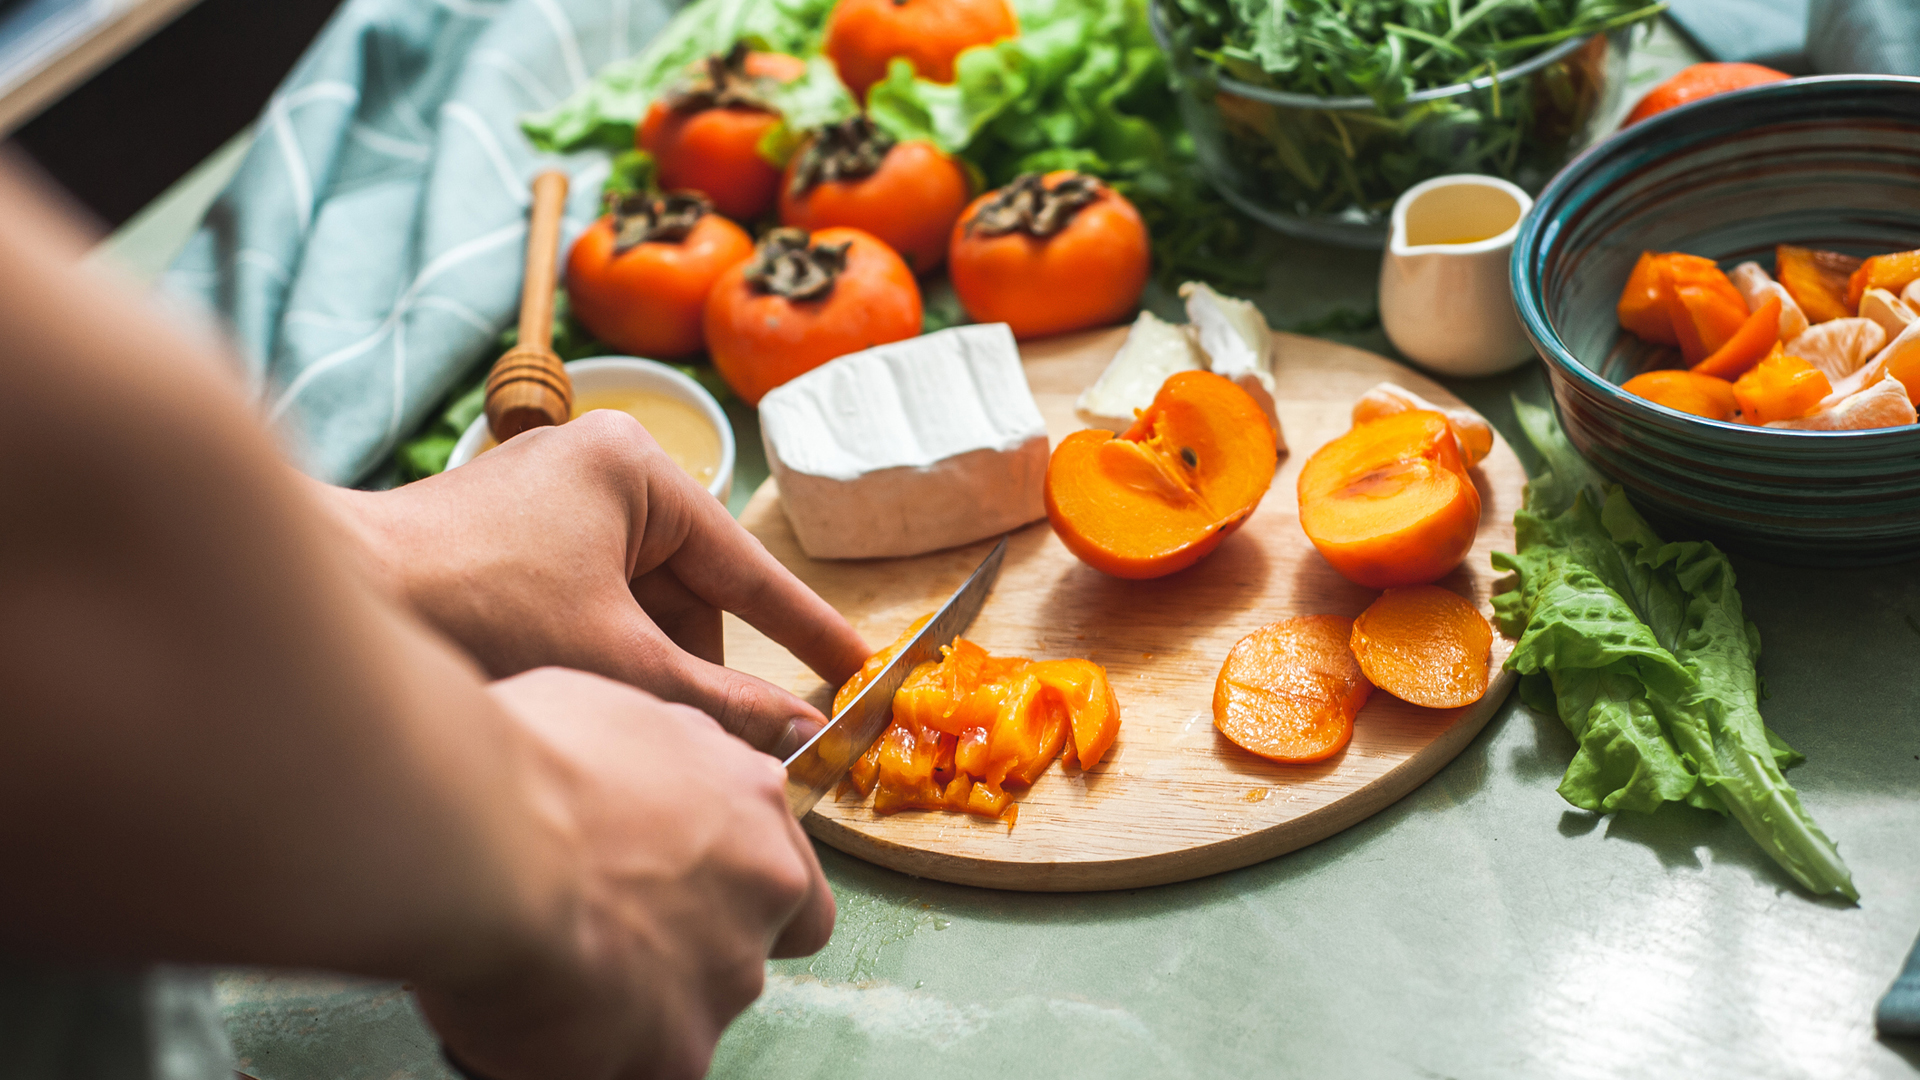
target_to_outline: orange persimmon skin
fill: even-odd
[[[1785,354],[1777,345],[1775,351],[1733,384],[1733,392],[1747,424],[1761,425],[1775,421],[1799,419],[1814,410],[1833,390],[1825,374],[1803,359]]]
[[[1213,702],[1214,724],[1219,731],[1242,749],[1282,763],[1309,763],[1327,759],[1349,743],[1354,719],[1373,689],[1351,650],[1352,620],[1330,614],[1283,619],[1259,629],[1237,643],[1229,653],[1217,679]]]
[[[1698,364],[1727,344],[1747,321],[1749,314],[1744,297],[1712,260],[1678,253],[1668,253],[1659,264],[1669,286],[1663,297],[1682,354],[1689,365]]]
[[[1645,372],[1628,380],[1621,388],[1625,391],[1676,410],[1705,418],[1722,421],[1738,420],[1739,406],[1734,395],[1732,383],[1717,377],[1681,369],[1668,369]]]
[[[1272,430],[1255,400],[1232,381],[1207,372],[1186,371],[1170,377],[1132,426],[1118,436],[1104,430],[1085,430],[1068,435],[1050,457],[1043,490],[1049,522],[1066,547],[1086,564],[1116,577],[1139,579],[1163,576],[1185,568],[1204,557],[1251,515],[1268,489],[1279,458]]]
[[[676,358],[704,348],[703,312],[713,285],[725,271],[751,257],[754,245],[746,232],[723,216],[705,214],[682,242],[643,242],[615,256],[615,228],[611,215],[604,216],[580,235],[569,253],[566,276],[570,309],[597,338],[623,353],[645,357]]]
[[[1351,648],[1364,675],[1372,685],[1410,703],[1435,708],[1453,708],[1471,704],[1484,696],[1489,680],[1492,628],[1483,615],[1459,595],[1433,584],[1387,590],[1352,623]]]
[[[917,283],[903,260],[890,248],[866,232],[848,228],[829,228],[812,233],[812,245],[850,244],[845,265],[828,296],[817,300],[797,301],[752,289],[744,277],[749,263],[737,264],[717,280],[704,308],[704,328],[709,353],[718,372],[747,404],[756,406],[767,391],[830,360],[871,347],[917,336],[922,329],[922,303]]]
[[[926,141],[910,141],[893,145],[874,174],[855,180],[822,182],[803,194],[794,194],[793,179],[802,157],[795,153],[781,181],[779,203],[781,224],[811,230],[839,226],[863,229],[894,248],[916,274],[925,274],[944,263],[952,229],[969,199],[969,181],[958,163]]]
[[[1671,286],[1660,265],[1665,256],[1649,251],[1643,251],[1630,274],[1628,281],[1617,304],[1617,315],[1622,326],[1645,341],[1658,344],[1679,345],[1667,307]]]
[[[1622,127],[1630,126],[1653,115],[1690,102],[1718,94],[1751,86],[1790,79],[1788,74],[1760,65],[1741,62],[1706,62],[1691,65],[1644,95],[1623,122]]]
[[[692,190],[705,194],[719,212],[737,221],[748,222],[768,212],[774,205],[779,183],[779,170],[757,152],[761,139],[781,121],[777,113],[737,106],[682,111],[671,109],[665,100],[655,100],[636,131],[636,146],[654,156],[657,185],[664,191]],[[788,82],[804,73],[805,62],[786,54],[753,52],[745,58],[746,75]]]
[[[1847,302],[1850,312],[1858,312],[1862,298],[1867,290],[1874,288],[1885,289],[1897,295],[1910,283],[1920,278],[1920,249],[1874,256],[1867,259],[1849,276]]]
[[[1768,355],[1779,341],[1779,315],[1783,304],[1776,295],[1767,297],[1758,309],[1754,309],[1731,338],[1717,350],[1692,367],[1693,372],[1725,379],[1736,378],[1757,364]]]
[[[1121,320],[1135,309],[1148,278],[1150,259],[1149,237],[1139,213],[1127,199],[1103,184],[1100,198],[1079,210],[1064,230],[1044,239],[1016,231],[998,236],[970,235],[967,227],[981,208],[998,195],[997,191],[981,195],[966,208],[952,230],[948,255],[950,280],[964,308],[977,322],[1006,322],[1019,340],[1106,325]],[[1075,173],[1060,170],[1042,178],[1049,189]]]
[[[953,83],[955,58],[967,48],[1015,36],[1018,31],[1017,19],[1005,0],[839,0],[828,21],[822,50],[834,63],[841,78],[857,100],[864,102],[869,87],[885,78],[892,58],[907,59],[920,77],[934,83]]]
[[[1396,414],[1358,426],[1321,447],[1304,465],[1297,485],[1301,527],[1320,554],[1345,578],[1371,589],[1428,583],[1446,574],[1464,558],[1476,537],[1482,502],[1465,466],[1445,415],[1420,409]]]
[[[1820,323],[1853,315],[1855,308],[1847,303],[1851,275],[1858,270],[1862,260],[1839,253],[1780,244],[1776,248],[1776,278],[1803,311],[1810,323]]]

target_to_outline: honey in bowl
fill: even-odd
[[[661,393],[639,389],[598,389],[577,391],[571,416],[576,418],[591,410],[604,409],[626,412],[640,422],[678,467],[704,487],[712,484],[720,464],[721,454],[720,436],[704,412],[689,402]],[[489,434],[477,453],[483,453],[498,445]]]

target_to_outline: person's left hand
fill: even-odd
[[[731,611],[785,647],[834,687],[850,677],[871,652],[848,622],[770,555],[711,494],[676,467],[639,423],[622,412],[594,411],[564,425],[527,432],[460,468],[385,493],[330,490],[324,496],[361,538],[376,571],[425,618],[464,647],[497,679],[550,664],[598,673],[702,710],[754,746],[783,757],[825,722],[819,712],[792,693],[723,666],[720,612]]]

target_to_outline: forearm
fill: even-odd
[[[510,797],[536,768],[471,665],[380,595],[306,493],[289,478],[236,392],[191,344],[72,263],[55,230],[21,224],[16,183],[0,176],[14,219],[0,227],[0,368],[17,403],[0,432],[0,669],[7,748],[0,756],[0,930],[13,946],[121,956],[297,964],[458,979],[460,965],[497,963],[566,907],[565,839]]]

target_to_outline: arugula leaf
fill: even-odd
[[[1797,881],[1814,893],[1859,898],[1843,861],[1803,807],[1780,771],[1802,759],[1765,726],[1759,711],[1758,630],[1745,619],[1731,564],[1710,542],[1663,543],[1616,485],[1603,487],[1597,474],[1575,452],[1551,412],[1514,400],[1517,418],[1549,469],[1531,482],[1515,521],[1517,554],[1495,553],[1494,566],[1514,572],[1518,587],[1494,597],[1502,630],[1519,641],[1506,666],[1523,674],[1523,694],[1530,705],[1550,705],[1580,744],[1558,790],[1573,805],[1598,812],[1655,810],[1662,802],[1679,801],[1730,815]]]

